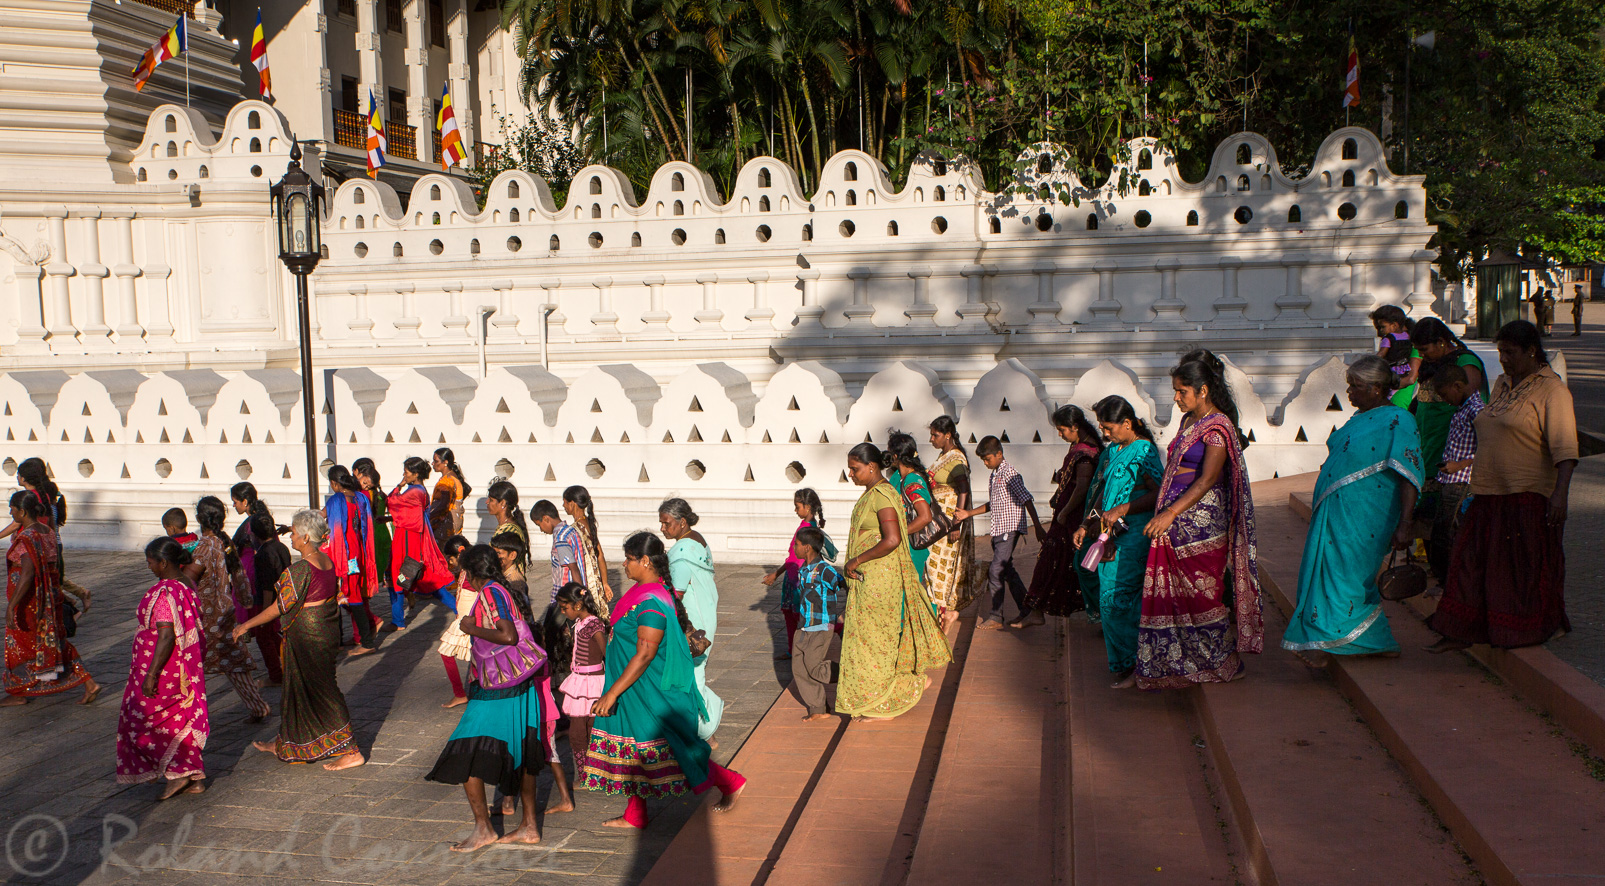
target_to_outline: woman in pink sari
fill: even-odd
[[[1157,512],[1143,530],[1152,540],[1146,565],[1139,623],[1136,675],[1139,688],[1178,688],[1201,682],[1226,682],[1242,675],[1241,651],[1260,653],[1263,645],[1263,623],[1256,569],[1253,508],[1235,407],[1224,377],[1224,364],[1211,352],[1200,350],[1189,353],[1171,372],[1177,407],[1185,413],[1178,434],[1169,445]]]
[[[16,492],[10,500],[10,513],[17,528],[6,556],[7,625],[4,638],[4,671],[0,673],[0,683],[5,693],[0,706],[23,705],[33,697],[61,693],[83,685],[86,689],[80,704],[92,704],[102,688],[83,667],[76,650],[68,639],[69,627],[63,617],[64,602],[60,582],[58,539],[47,520],[47,504],[34,491],[24,490]]]
[[[163,779],[168,781],[159,799],[165,800],[180,792],[199,793],[205,790],[202,754],[210,731],[205,682],[201,605],[183,569],[192,556],[170,537],[159,537],[145,548],[147,566],[159,580],[146,592],[137,610],[138,630],[133,641],[130,674],[124,692],[116,743],[117,781],[125,785]]]

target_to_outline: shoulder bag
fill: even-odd
[[[514,610],[513,622],[517,637],[515,643],[506,645],[475,636],[471,638],[474,659],[479,684],[486,689],[497,690],[515,687],[525,682],[543,667],[546,661],[546,653],[535,641],[528,625]]]

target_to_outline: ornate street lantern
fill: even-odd
[[[300,163],[302,156],[299,143],[294,142],[286,174],[270,188],[273,215],[275,219],[280,258],[297,281],[299,335],[309,507],[320,508],[310,341],[309,302],[307,278],[321,258],[321,218],[325,189],[306,173]]]

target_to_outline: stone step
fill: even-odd
[[[1337,658],[1328,672],[1442,820],[1490,884],[1593,883],[1605,869],[1605,785],[1591,774],[1591,759],[1559,729],[1515,696],[1503,682],[1460,654],[1433,656],[1419,650],[1436,638],[1405,606],[1389,603],[1384,606],[1404,653],[1398,660]],[[1270,602],[1291,613],[1305,528],[1291,509],[1268,494],[1256,497],[1268,505],[1257,512],[1262,580]]]

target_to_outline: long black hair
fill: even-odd
[[[372,458],[366,456],[357,459],[352,463],[351,470],[357,477],[367,479],[376,491],[381,491],[381,477]]]
[[[823,528],[825,524],[825,519],[821,500],[816,491],[809,487],[804,487],[797,490],[794,494],[794,503],[806,506],[810,512],[810,518],[816,526]]]
[[[508,510],[509,519],[528,535],[528,527],[524,514],[519,507],[517,489],[511,482],[504,479],[500,479],[491,483],[486,492],[487,498],[497,501],[505,506]]]
[[[1206,349],[1198,349],[1188,353],[1170,372],[1170,376],[1195,391],[1206,387],[1211,405],[1228,419],[1237,431],[1241,448],[1246,448],[1250,443],[1241,430],[1238,410],[1225,377],[1225,365],[1221,359]]]
[[[1100,451],[1103,447],[1102,437],[1095,425],[1089,421],[1081,408],[1072,404],[1061,405],[1053,414],[1051,421],[1057,427],[1069,428],[1077,431],[1078,441]]]
[[[255,485],[245,481],[241,481],[230,488],[231,499],[246,502],[246,520],[252,539],[264,542],[278,534],[269,507],[259,498]],[[268,528],[266,534],[259,531],[258,525],[262,520]]]
[[[412,474],[421,482],[430,476],[432,469],[429,462],[419,457],[408,457],[404,462],[404,470]]]
[[[595,617],[601,618],[600,609],[589,591],[584,585],[577,582],[569,582],[557,591],[554,598],[556,603],[577,605],[584,611]]]
[[[565,490],[562,496],[563,502],[573,502],[582,512],[591,542],[600,547],[597,534],[597,526],[592,499],[586,487],[579,485],[572,485]]]
[[[674,593],[670,576],[669,559],[663,541],[655,534],[644,530],[633,533],[625,539],[623,546],[624,553],[628,559],[646,558],[664,587],[670,591],[669,595],[674,603],[677,619],[684,634],[688,635],[695,629],[690,620],[679,594]]]
[[[906,466],[915,470],[921,477],[928,492],[932,487],[928,472],[919,455],[917,445],[912,436],[900,431],[895,431],[889,436],[887,447],[883,455],[892,457],[894,466]]]
[[[871,442],[866,441],[853,446],[848,453],[848,458],[858,461],[862,464],[875,466],[882,469],[886,466],[885,453]]]
[[[143,552],[147,559],[168,563],[176,567],[182,567],[190,564],[193,560],[192,554],[179,543],[169,536],[159,536],[148,543]]]
[[[472,490],[462,471],[456,462],[452,450],[445,447],[435,450],[434,455],[444,461],[447,466],[447,470],[451,472],[462,485],[464,496],[470,494]]]
[[[40,494],[49,509],[55,509],[54,520],[57,529],[68,520],[65,500],[58,488],[49,475],[48,465],[39,457],[30,457],[21,462],[17,468],[17,476]]]
[[[510,586],[502,571],[500,560],[491,546],[487,544],[474,544],[458,556],[459,566],[467,577],[483,584],[494,582],[506,590],[513,601],[521,618],[529,625],[534,623],[532,609],[527,595]]]
[[[342,465],[334,465],[327,471],[327,478],[331,486],[340,491],[354,493],[361,493],[361,487],[349,469]]]
[[[942,415],[931,421],[927,429],[951,436],[957,449],[963,454],[968,455],[957,430],[955,419],[947,415]]]
[[[1154,436],[1144,421],[1138,416],[1129,401],[1119,395],[1108,395],[1093,406],[1093,411],[1098,421],[1103,423],[1118,424],[1125,421],[1130,421],[1134,431],[1138,437],[1154,442]]]
[[[46,515],[46,505],[33,493],[27,490],[17,490],[10,498],[9,502],[10,506],[17,509],[27,516],[36,520]]]
[[[240,566],[239,555],[231,537],[224,531],[224,525],[227,518],[227,510],[222,501],[214,496],[205,496],[198,501],[195,508],[196,520],[202,535],[209,533],[221,541],[224,549],[226,569],[230,575]]]

